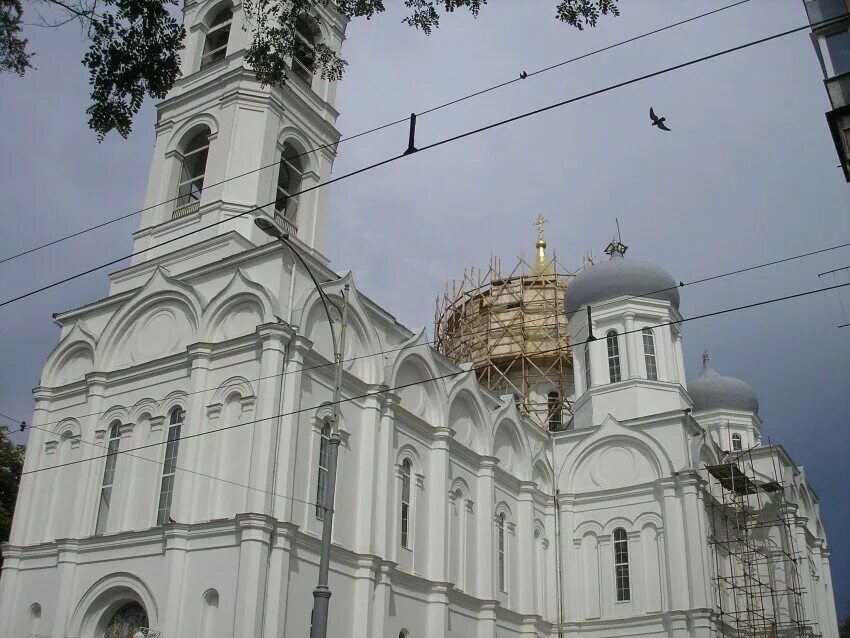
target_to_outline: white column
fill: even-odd
[[[429,468],[431,487],[429,496],[428,549],[428,576],[433,583],[429,597],[430,603],[428,607],[428,635],[432,638],[443,638],[448,628],[447,561],[449,462],[449,442],[452,437],[452,430],[447,427],[441,427],[434,430],[434,439],[431,447]]]
[[[658,359],[663,359],[666,377],[664,380],[672,382],[676,382],[681,381],[676,361],[675,344],[671,329],[669,325],[662,325],[660,329],[661,338],[656,345],[657,355]]]
[[[374,543],[376,554],[386,561],[391,559],[393,531],[394,527],[391,523],[391,500],[393,496],[394,475],[393,466],[393,437],[395,412],[400,400],[398,395],[385,392],[383,409],[378,437],[377,480],[374,487],[375,491],[375,520],[384,522],[374,527]],[[382,574],[388,587],[389,579],[387,569],[383,569]]]
[[[495,560],[493,519],[495,507],[495,490],[494,469],[499,460],[495,457],[483,456],[480,460],[477,482],[477,499],[479,503],[477,521],[478,552],[477,557],[478,576],[477,589],[478,597],[484,601],[479,616],[479,631],[478,638],[495,638],[496,629],[495,618],[496,594],[495,590],[494,565]]]
[[[633,379],[640,377],[640,367],[638,364],[638,357],[637,338],[641,336],[640,333],[632,332],[635,328],[633,312],[624,314],[625,322],[625,333],[623,336],[626,342],[626,366],[623,374],[623,378]]]
[[[3,559],[2,576],[0,576],[0,635],[11,636],[12,632],[11,628],[13,617],[19,618],[22,611],[18,607],[18,595],[20,591],[18,584],[20,570],[21,550],[16,546],[10,545],[3,548]]]
[[[288,607],[290,576],[290,564],[292,549],[292,544],[297,533],[297,526],[289,524],[278,524],[276,532],[273,536],[273,545],[270,550],[269,571],[267,578],[267,587],[265,595],[265,607],[263,636],[271,638],[285,638],[286,620]],[[303,612],[303,608],[296,607],[293,613],[299,614]]]
[[[25,507],[21,507],[13,518],[10,539],[10,545],[24,545],[38,542],[43,523],[41,517],[44,511],[44,502],[46,480],[51,471],[29,473],[41,466],[45,466],[44,457],[44,449],[48,434],[49,426],[44,426],[48,419],[51,394],[49,390],[37,387],[34,391],[35,407],[18,493],[17,502],[29,504]]]
[[[571,494],[559,494],[557,501],[557,510],[555,515],[559,517],[558,534],[555,540],[561,544],[557,549],[557,553],[560,557],[560,572],[556,564],[555,580],[560,582],[556,589],[555,609],[552,615],[557,619],[563,609],[563,621],[577,620],[579,616],[579,572],[578,547],[574,545],[574,512],[575,496]],[[557,599],[558,591],[561,598]]]
[[[677,330],[674,339],[674,347],[676,366],[676,377],[684,387],[686,384],[686,379],[682,343],[682,334]]]
[[[239,564],[238,568],[234,626],[232,635],[242,638],[261,638],[263,610],[271,536],[274,529],[271,519],[266,516],[251,513],[237,515],[236,519],[239,541]],[[175,633],[169,635],[188,635]]]
[[[274,474],[278,443],[282,427],[282,419],[279,415],[281,403],[281,386],[284,382],[283,378],[285,349],[293,330],[284,324],[261,325],[257,329],[257,337],[261,347],[260,368],[254,423],[248,427],[252,438],[249,484],[247,511],[254,513],[271,514],[273,506],[273,496],[268,493],[274,489]]]
[[[670,611],[678,611],[687,609],[689,596],[686,572],[686,557],[684,535],[679,504],[673,479],[661,479],[662,506],[664,525],[664,536],[667,571],[668,599],[670,606]]]
[[[691,608],[707,608],[713,605],[709,582],[710,572],[708,564],[709,558],[708,554],[707,533],[704,527],[704,507],[699,495],[699,486],[703,481],[695,471],[679,473],[679,483],[682,495],[685,530],[685,539],[687,558]]]
[[[831,554],[830,549],[823,549],[821,554],[822,562],[823,577],[825,581],[825,593],[827,605],[827,617],[821,625],[825,638],[838,638],[837,616],[836,612],[831,573],[831,568],[829,559]]]
[[[395,568],[396,564],[389,561],[383,561],[376,567],[376,579],[374,597],[374,608],[372,616],[372,630],[369,634],[370,638],[384,638],[387,634],[387,620],[390,614],[391,586],[391,573]]]
[[[52,635],[61,638],[66,635],[68,621],[73,610],[75,577],[79,551],[79,540],[64,539],[58,542],[57,553],[57,570],[56,577],[58,581],[58,590]]]
[[[536,614],[534,594],[536,588],[535,577],[535,572],[534,511],[533,495],[537,485],[529,481],[520,483],[518,499],[517,528],[517,534],[518,542],[514,545],[517,549],[517,558],[518,574],[513,583],[518,587],[517,608],[520,613],[526,615],[532,615]]]
[[[173,597],[164,606],[164,614],[160,616],[162,627],[151,627],[160,630],[164,636],[177,636],[189,634],[181,632],[181,616],[183,609],[179,601],[184,589],[185,564],[188,544],[188,524],[182,524],[168,525],[163,528],[164,544],[164,561],[168,574],[167,580],[169,593],[173,593]]]
[[[350,636],[369,636],[372,625],[372,614],[373,610],[372,597],[373,576],[375,568],[376,556],[361,556],[356,559],[356,564],[354,568],[353,599],[351,614]],[[338,615],[343,615],[347,610],[340,610]]]
[[[596,322],[593,322],[593,333],[597,340],[588,343],[590,347],[591,373],[591,387],[607,384],[609,381],[609,377],[607,361],[607,348],[605,335],[596,334],[598,330]]]
[[[286,496],[295,496],[296,489],[302,489],[295,483],[296,455],[298,451],[300,430],[298,426],[300,418],[304,360],[306,353],[312,349],[313,342],[301,335],[296,334],[291,336],[287,349],[287,357],[285,367],[285,381],[283,385],[283,398],[280,409],[282,416],[280,420],[280,433],[277,452],[279,464],[273,492]],[[275,497],[274,513],[278,520],[293,522],[295,518],[294,509],[296,505],[295,501]],[[299,508],[311,506],[297,504]],[[310,432],[305,431],[304,436],[310,436]]]
[[[384,478],[378,474],[380,453],[379,438],[384,397],[379,391],[386,386],[374,385],[366,391],[370,395],[363,400],[363,409],[361,413],[361,428],[357,435],[359,446],[357,453],[357,491],[359,502],[356,510],[355,545],[354,549],[359,553],[371,553],[376,549],[373,540],[375,524],[374,510],[377,496],[375,486]]]
[[[198,470],[198,453],[205,437],[201,436],[185,437],[199,434],[202,430],[206,413],[204,409],[206,390],[208,386],[209,369],[212,352],[211,345],[198,343],[188,347],[188,364],[190,371],[189,396],[184,423],[181,429],[181,440],[178,446],[178,466],[191,471],[178,472],[175,478],[171,514],[171,518],[180,523],[189,523],[194,509],[192,501],[195,482],[202,478],[190,472]],[[160,458],[164,459],[164,445]],[[167,430],[163,440],[167,438]],[[159,468],[160,475],[163,468]]]

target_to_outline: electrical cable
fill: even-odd
[[[669,290],[698,284],[755,270],[761,268],[783,263],[807,257],[850,246],[850,242],[841,244],[759,264],[687,282],[682,282],[678,285],[621,299],[627,300],[649,296]],[[283,377],[297,372],[301,373],[336,365],[333,361],[301,368],[297,370],[262,376],[248,380],[252,383],[278,377]],[[341,360],[345,363],[373,357],[379,357],[410,348],[410,345],[403,345],[398,347],[350,357]],[[188,397],[196,394],[217,391],[220,386],[216,386],[188,392],[184,396]],[[110,410],[104,410],[99,412],[75,415],[76,420],[104,414]],[[110,396],[113,398],[134,391],[134,390],[118,391]],[[65,418],[43,423],[41,427],[60,423]],[[435,340],[429,340],[416,345],[435,345]],[[14,423],[23,423],[7,415],[0,414]],[[330,302],[336,307],[335,302]],[[35,426],[26,426],[30,428]]]
[[[811,28],[815,25],[808,24],[803,26],[781,32],[668,67],[565,100],[558,102],[431,143],[418,149],[419,153],[530,117],[620,88],[755,46]],[[142,253],[152,250],[215,226],[224,221],[216,221],[209,225],[201,227],[131,254],[94,267],[1,302],[2,307],[115,264]],[[294,197],[369,171],[417,153],[402,153],[303,189],[290,196]],[[251,208],[230,217],[226,221],[234,220],[274,204],[274,200],[265,204]],[[831,22],[839,18],[834,18],[825,22]]]
[[[434,382],[443,379],[466,374],[471,371],[487,369],[488,365],[480,365],[421,380],[385,388],[341,399],[337,402],[327,401],[317,405],[235,424],[171,439],[178,441],[192,439],[270,420],[314,411],[322,407],[336,403],[343,403],[371,398],[406,388]],[[691,321],[702,319],[785,301],[850,286],[850,282],[834,286],[824,287],[751,303],[657,324],[620,332],[620,335],[642,332],[644,328],[657,328],[682,324]],[[104,458],[109,455],[98,456],[26,471],[22,475],[32,474]],[[162,441],[117,451],[116,455],[164,445],[169,441]],[[599,340],[594,337],[572,344],[573,347]],[[558,352],[562,348],[554,348],[540,351],[535,354],[545,354],[549,352]]]
[[[733,3],[656,29],[581,55],[526,74],[526,77],[532,77],[563,66],[656,34],[709,16],[746,3],[752,0],[740,0]],[[87,233],[177,200],[179,195],[110,219],[48,242],[0,259],[1,264]],[[340,144],[408,121],[407,116],[340,139],[335,142],[322,145],[287,158],[289,160],[296,159]],[[416,115],[420,117],[472,98],[520,81],[525,78],[517,77],[422,111]],[[205,186],[211,188],[255,173],[270,168],[279,166],[281,162],[274,162]]]

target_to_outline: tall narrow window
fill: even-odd
[[[204,46],[204,50],[201,58],[200,69],[202,70],[223,60],[226,56],[226,54],[232,20],[232,11],[231,7],[224,7],[216,16],[212,21],[206,35]]]
[[[505,537],[506,519],[504,512],[501,512],[498,517],[497,541],[498,561],[498,572],[499,590],[502,592],[507,592],[506,577],[506,541]]]
[[[172,502],[181,429],[185,418],[185,411],[179,406],[171,410],[167,439],[157,516],[157,525],[162,525],[169,522]]]
[[[740,434],[736,433],[731,436],[731,441],[732,451],[742,451],[742,438]]]
[[[614,558],[616,593],[616,600],[619,602],[630,600],[630,585],[629,570],[628,543],[626,531],[622,528],[619,528],[614,531],[613,537],[614,541]]]
[[[560,429],[562,424],[562,409],[560,395],[557,391],[550,391],[547,396],[547,402],[548,424],[550,431],[556,431]]]
[[[120,440],[119,423],[115,422],[110,427],[108,444],[99,504],[95,533],[100,534],[104,533],[106,529],[109,513],[117,463],[117,457],[119,450]]]
[[[296,23],[294,49],[292,59],[292,69],[294,74],[309,85],[311,84],[315,70],[316,58],[315,43],[320,32],[318,25],[314,19],[301,15]]]
[[[609,378],[610,383],[620,382],[621,378],[621,373],[618,338],[618,334],[614,329],[607,333],[606,339],[608,356]]]
[[[411,475],[412,467],[410,459],[406,459],[402,462],[401,469],[401,507],[400,530],[400,535],[401,547],[410,549],[410,518],[411,496]]]
[[[283,148],[277,182],[275,206],[275,212],[294,222],[298,204],[298,198],[295,194],[300,192],[304,169],[302,159],[294,147],[287,142]]]
[[[176,208],[199,201],[202,193],[209,146],[209,137],[210,133],[208,129],[204,129],[192,137],[183,151],[181,163],[181,169],[177,192]]]
[[[585,391],[589,390],[591,386],[591,368],[590,347],[590,343],[586,343],[584,349],[584,362],[585,384]]]
[[[643,328],[642,333],[647,379],[652,380],[658,380],[658,376],[653,332],[651,328]]]
[[[330,439],[331,429],[329,423],[324,422],[320,432],[320,438],[317,481],[316,506],[316,517],[320,520],[324,520],[325,508],[325,498],[329,464],[330,452]]]

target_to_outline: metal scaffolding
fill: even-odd
[[[764,472],[757,472],[753,462],[753,450],[731,453],[724,463],[706,466],[709,479],[704,493],[711,528],[708,541],[712,551],[715,604],[720,615],[716,627],[718,636],[771,638],[809,636],[811,629],[805,617],[800,571],[803,557],[795,545],[793,522],[794,510],[790,507],[785,493],[787,486],[779,479],[773,448],[768,448],[774,477],[768,479]]]
[[[563,305],[565,291],[573,274],[561,266],[554,255],[551,260],[546,257],[542,226],[545,220],[538,216],[537,257],[531,262],[521,253],[509,274],[503,276],[500,259],[492,257],[489,269],[465,271],[462,278],[446,285],[444,295],[437,297],[434,330],[435,343],[440,352],[455,363],[473,362],[479,381],[498,395],[513,394],[519,408],[543,428],[557,430],[567,426],[571,413],[571,401],[575,393],[567,321]],[[584,264],[592,262],[588,255]]]

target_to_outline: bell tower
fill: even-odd
[[[181,76],[165,100],[158,104],[153,155],[140,227],[134,235],[134,265],[154,259],[165,262],[172,274],[220,259],[269,241],[253,224],[254,215],[261,211],[273,216],[309,249],[322,252],[327,218],[327,189],[317,189],[299,196],[297,192],[329,179],[340,135],[336,128],[336,83],[321,78],[313,49],[317,37],[338,52],[344,39],[347,18],[321,2],[313,24],[295,34],[303,43],[295,57],[286,61],[291,69],[285,86],[261,86],[245,59],[250,36],[241,2],[230,0],[187,0],[183,11],[187,34]]]

